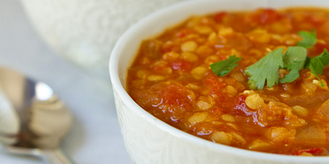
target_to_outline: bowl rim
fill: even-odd
[[[214,150],[218,152],[223,152],[243,157],[262,160],[266,161],[285,162],[311,163],[324,162],[329,162],[329,157],[321,156],[312,157],[300,156],[285,155],[281,154],[275,154],[253,151],[220,144],[209,141],[198,137],[180,130],[166,123],[155,117],[146,111],[137,104],[128,94],[124,88],[120,81],[119,70],[119,60],[123,50],[128,42],[133,39],[130,36],[138,31],[141,26],[154,22],[159,16],[170,13],[170,11],[184,8],[187,5],[202,5],[202,3],[206,2],[210,3],[214,2],[218,2],[218,0],[191,0],[189,1],[182,1],[166,7],[159,10],[145,17],[136,23],[127,30],[124,33],[118,40],[115,45],[111,53],[109,63],[109,67],[110,79],[112,83],[113,92],[116,92],[121,99],[124,104],[134,113],[140,116],[145,119],[152,124],[156,126],[164,131],[169,133],[177,137],[182,138],[187,141],[191,143],[206,147]]]

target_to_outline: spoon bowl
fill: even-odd
[[[37,82],[19,73],[9,69],[0,67],[0,141],[1,149],[7,152],[12,153],[26,155],[32,155],[40,157],[51,164],[71,164],[72,162],[62,153],[58,147],[61,140],[69,130],[72,122],[72,118],[70,113],[63,102],[58,97],[48,85],[42,82]]]

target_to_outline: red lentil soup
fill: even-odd
[[[329,90],[327,85],[329,76],[329,68],[325,67],[322,75],[318,75],[323,83],[307,69],[300,70],[300,77],[290,83],[280,83],[271,87],[266,86],[262,89],[250,89],[248,82],[249,77],[245,73],[245,69],[256,62],[270,52],[278,48],[283,48],[283,52],[290,46],[294,46],[303,39],[298,33],[301,29],[310,31],[314,28],[317,33],[317,40],[314,47],[307,49],[307,56],[312,57],[320,54],[325,49],[329,49],[329,10],[317,8],[288,8],[283,10],[261,9],[249,12],[221,12],[209,15],[192,17],[183,23],[166,31],[157,37],[143,41],[137,56],[128,72],[127,83],[128,93],[140,106],[151,114],[165,122],[181,130],[204,139],[218,143],[251,150],[279,154],[311,156],[329,156]],[[232,54],[242,58],[237,65],[228,75],[219,77],[211,70],[210,65],[216,62],[228,59]],[[287,74],[287,70],[278,69],[279,76]]]

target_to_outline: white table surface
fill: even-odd
[[[62,150],[70,156],[76,164],[132,164],[131,160],[125,150],[116,114],[114,102],[109,80],[99,80],[95,76],[65,60],[49,49],[31,26],[23,10],[19,0],[0,0],[0,65],[12,67],[39,80],[43,81],[49,84],[65,102],[70,109],[74,116],[74,121],[72,129],[61,145]],[[39,159],[31,157],[21,156],[16,156],[0,152],[0,164],[40,164],[44,162]]]

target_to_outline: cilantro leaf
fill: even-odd
[[[307,58],[307,49],[303,47],[297,46],[295,47],[288,47],[288,48],[283,57],[284,67],[290,71],[289,74],[285,75],[284,77],[280,79],[280,83],[290,83],[297,79],[299,76],[299,70],[303,69],[304,67],[305,62]]]
[[[308,69],[310,65],[311,58],[307,56],[304,66],[305,69]]]
[[[295,62],[296,61],[300,61],[300,65],[296,68],[298,68],[298,71],[304,68],[304,65],[307,58],[307,49],[303,47],[295,46],[297,47],[288,47],[288,48],[283,57],[283,61],[285,66],[284,68],[288,68],[288,65]]]
[[[312,74],[313,74],[318,78],[321,83],[321,86],[325,86],[324,85],[318,75],[323,73],[323,70],[325,66],[329,64],[329,54],[327,50],[325,49],[324,48],[324,52],[318,56],[311,58],[310,57],[309,68],[310,70]]]
[[[264,57],[257,62],[252,65],[247,67],[245,71],[246,74],[250,77],[248,82],[251,89],[262,89],[264,86],[266,81],[268,87],[272,87],[274,84],[278,84],[279,80],[279,76],[278,69],[284,67],[283,58],[283,50],[284,49],[280,48],[269,53]]]
[[[300,46],[306,48],[310,48],[314,46],[317,40],[317,35],[315,30],[313,29],[312,28],[312,32],[304,31],[299,31],[298,34],[299,35],[304,39],[298,42],[298,46]]]
[[[228,58],[228,59],[220,61],[210,65],[211,68],[214,73],[218,76],[224,76],[226,75],[237,66],[239,65],[235,63],[239,62],[242,58],[241,57],[237,57],[234,55],[233,55]]]
[[[302,62],[303,61],[293,61],[293,62],[288,64],[286,67],[286,68],[290,70],[289,74],[285,75],[284,77],[280,79],[280,83],[290,83],[297,79],[300,75],[299,74],[299,68]]]

